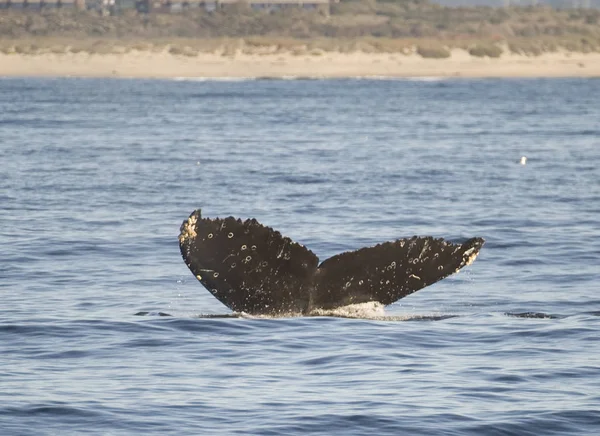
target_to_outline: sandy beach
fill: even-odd
[[[561,51],[534,56],[503,54],[500,58],[475,57],[460,49],[453,49],[449,58],[441,59],[427,59],[415,54],[389,53],[343,53],[323,51],[304,55],[289,53],[246,54],[242,53],[227,56],[201,53],[193,56],[173,55],[168,52],[132,51],[122,54],[89,54],[84,52],[57,54],[0,54],[0,76],[44,76],[162,78],[187,77],[209,78],[296,77],[313,77],[326,78],[378,76],[385,77],[600,77],[600,53],[587,54]]]

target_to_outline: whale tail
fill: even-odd
[[[312,251],[253,219],[243,221],[232,217],[211,219],[202,218],[200,210],[196,210],[181,225],[179,239],[181,254],[186,264],[202,285],[220,301],[234,311],[259,314],[307,313],[316,308],[329,309],[347,305],[374,301],[387,305],[442,279],[474,261],[484,243],[483,238],[473,238],[459,245],[430,237],[415,237],[393,241],[336,255],[319,264],[319,259]]]
[[[202,285],[220,301],[234,311],[253,314],[303,312],[309,306],[311,280],[317,268],[318,260],[317,256],[306,248],[268,227],[263,226],[254,219],[243,221],[230,217],[223,219],[212,219],[202,218],[198,209],[182,224],[179,239],[181,253],[186,264]]]

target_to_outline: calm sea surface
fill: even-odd
[[[5,435],[137,434],[206,435],[531,435],[600,434],[600,80],[353,80],[235,81],[0,79],[0,434]],[[481,235],[487,242],[477,261],[460,273],[387,307],[385,316],[266,318],[235,317],[199,284],[180,259],[177,237],[180,223],[197,207],[207,216],[253,217],[312,249],[322,260],[339,252],[415,234],[461,239]]]

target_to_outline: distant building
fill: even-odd
[[[236,4],[246,4],[255,9],[278,9],[292,7],[298,7],[306,9],[327,8],[328,11],[331,2],[337,2],[340,0],[138,0],[136,4],[136,9],[141,12],[178,12],[202,8],[208,11],[212,11]]]
[[[246,4],[254,9],[273,10],[293,7],[294,8],[315,9],[320,8],[329,11],[329,4],[340,0],[0,0],[0,9],[40,10],[46,8],[72,8],[94,10],[104,15],[112,14],[129,9],[135,9],[139,12],[150,13],[175,13],[202,8],[207,11],[213,11],[237,4]]]
[[[0,0],[0,9],[14,9],[31,10],[49,8],[69,8],[86,9],[86,0]]]

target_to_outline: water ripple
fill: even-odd
[[[285,434],[538,435],[595,434],[600,424],[597,347],[600,336],[600,301],[597,297],[600,194],[598,179],[598,79],[494,79],[241,81],[50,79],[0,79],[0,158],[4,166],[0,176],[0,267],[2,367],[0,421],[4,435],[96,434]],[[183,219],[197,207],[207,216],[253,217],[306,245],[323,260],[339,252],[411,235],[432,235],[458,240],[481,235],[487,242],[475,265],[384,309],[317,311],[314,316],[254,317],[230,312],[197,283],[181,260],[176,238]]]

